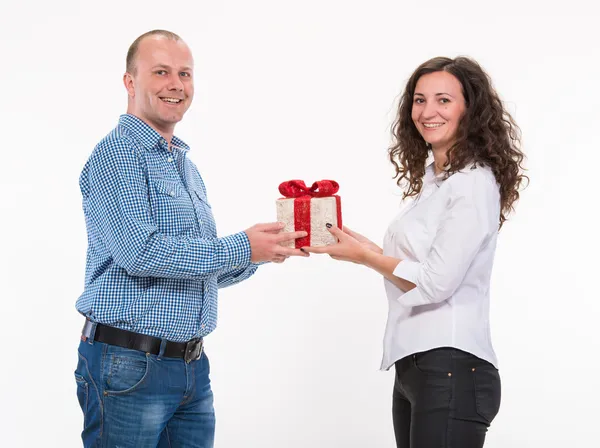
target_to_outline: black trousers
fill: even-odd
[[[393,396],[393,421],[397,448],[483,448],[487,429],[499,410],[501,398],[501,383],[498,370],[490,363],[458,349],[444,347],[414,354],[401,359],[395,363],[396,373]]]

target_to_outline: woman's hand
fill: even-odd
[[[343,232],[360,242],[363,246],[372,251],[383,255],[383,249],[369,239],[358,233],[353,231],[346,226],[343,227]]]
[[[359,264],[364,264],[369,252],[373,252],[382,253],[381,248],[363,236],[346,228],[343,231],[328,224],[328,230],[340,241],[336,244],[320,247],[304,247],[302,250],[309,253],[326,254],[330,255],[333,259],[353,262]]]
[[[327,224],[328,229],[334,236],[338,238],[339,243],[322,247],[305,247],[299,250],[309,253],[328,254],[333,258],[337,260],[348,261],[364,265],[376,271],[402,290],[406,292],[416,287],[414,283],[394,275],[394,271],[402,260],[397,258],[383,255],[381,248],[374,243],[363,236],[345,227],[343,231],[335,227],[331,227],[331,224]]]

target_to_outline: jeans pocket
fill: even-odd
[[[75,375],[75,379],[77,387],[77,397],[84,416],[84,428],[88,410],[89,394],[89,385],[85,378],[76,371],[74,375]]]
[[[88,377],[87,364],[85,359],[78,351],[78,363],[74,374],[77,390],[76,389],[77,396],[84,418],[84,429],[86,425],[89,408],[89,400],[90,388],[89,383],[86,377]]]
[[[113,346],[107,355],[108,359],[107,365],[107,369],[105,393],[111,395],[117,395],[130,393],[141,387],[144,383],[149,374],[150,362],[149,355],[140,351],[121,348]]]
[[[498,413],[501,401],[501,382],[498,370],[492,364],[487,364],[484,366],[479,366],[472,369],[475,393],[475,405],[477,413],[490,424]]]
[[[416,370],[425,375],[437,377],[451,377],[452,366],[451,363],[450,351],[446,349],[435,349],[429,351],[413,354],[413,364]]]

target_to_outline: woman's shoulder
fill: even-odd
[[[470,163],[461,169],[453,173],[449,178],[457,182],[467,182],[486,181],[496,183],[495,177],[490,166],[482,163]]]
[[[489,166],[481,163],[472,163],[459,170],[454,173],[446,180],[453,191],[458,192],[464,192],[476,190],[484,190],[491,193],[498,192],[499,188],[494,174]]]

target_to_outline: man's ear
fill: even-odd
[[[130,73],[126,72],[123,76],[123,82],[128,94],[128,96],[133,98],[135,95],[135,89],[133,76]]]

